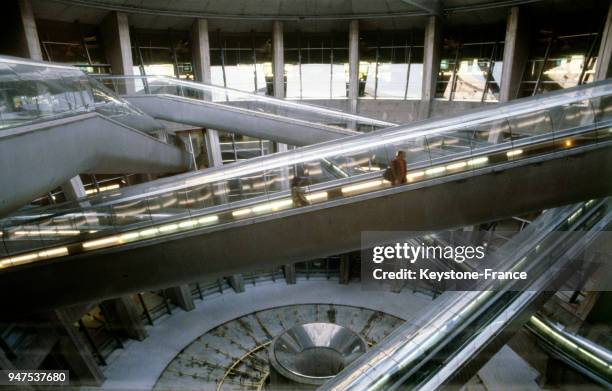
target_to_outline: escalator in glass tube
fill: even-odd
[[[570,277],[586,248],[606,238],[602,235],[612,227],[612,199],[606,198],[548,210],[541,215],[532,225],[518,234],[485,261],[499,261],[499,271],[523,271],[533,277],[530,282],[519,287],[520,283],[510,280],[499,282],[490,281],[476,291],[446,292],[437,300],[436,305],[400,327],[373,349],[362,356],[319,390],[392,390],[399,389],[432,390],[447,386],[459,387],[476,373],[480,366],[524,324],[558,357],[608,389],[612,378],[612,357],[609,352],[584,339],[574,336],[538,315],[532,315],[552,294],[551,287],[561,284]]]
[[[99,76],[98,80],[122,95],[129,102],[155,118],[223,131],[300,146],[314,144],[396,125],[388,122],[318,106],[251,93],[193,81],[162,76]]]
[[[76,68],[59,64],[39,62],[12,57],[0,56],[0,184],[0,216],[16,209],[40,195],[52,190],[80,173],[172,173],[183,172],[189,168],[190,160],[186,152],[180,145],[162,140],[163,126],[157,121],[115,94]]]
[[[56,276],[83,268],[83,274],[120,272],[126,277],[114,285],[113,295],[126,290],[185,281],[196,275],[222,275],[289,261],[293,262],[359,249],[362,230],[399,230],[430,231],[479,223],[610,194],[612,186],[606,179],[610,172],[612,134],[610,130],[612,82],[606,81],[486,108],[453,117],[429,120],[349,137],[201,171],[182,174],[148,184],[147,191],[139,194],[137,185],[127,192],[110,192],[104,197],[91,198],[87,207],[69,203],[7,217],[0,221],[4,254],[0,256],[0,285],[7,290],[18,287],[21,275]],[[393,187],[381,175],[399,149],[408,153],[407,184]],[[78,282],[72,281],[61,300],[71,302],[112,294],[93,283],[81,289],[79,299],[69,296]],[[302,177],[301,188],[309,205],[297,205],[292,198],[291,180],[296,176]],[[148,267],[156,273],[137,273]],[[292,243],[280,248],[272,243]]]

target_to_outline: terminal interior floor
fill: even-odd
[[[612,390],[612,21],[612,0],[95,0],[7,0],[0,2],[0,390],[139,391],[589,391]]]
[[[107,359],[108,364],[104,371],[107,378],[103,385],[103,389],[122,390],[126,389],[143,390],[286,390],[269,384],[269,367],[267,347],[273,337],[296,324],[315,322],[330,322],[348,327],[363,336],[371,348],[403,321],[412,319],[428,308],[436,305],[435,299],[427,294],[404,289],[401,293],[379,292],[374,296],[357,281],[344,285],[338,284],[337,278],[315,277],[311,279],[299,278],[296,284],[287,284],[284,279],[247,285],[245,292],[237,293],[232,290],[196,301],[196,309],[188,313],[178,308],[172,314],[163,316],[148,328],[149,336],[143,341],[130,341],[121,349],[115,350]],[[543,388],[538,382],[542,380],[542,375],[508,347],[504,347],[462,388],[467,391],[488,390],[515,390],[568,389],[550,384]],[[595,386],[581,385],[582,389],[599,389]]]

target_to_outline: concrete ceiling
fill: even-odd
[[[211,0],[31,0],[36,18],[70,22],[77,20],[83,24],[99,24],[109,11],[115,10],[130,13],[130,24],[141,29],[161,29],[188,30],[196,16],[209,18],[210,29],[220,29],[224,31],[271,31],[271,20],[277,19],[289,21],[285,24],[285,30],[320,31],[343,31],[347,29],[349,19],[360,19],[363,30],[391,30],[420,28],[424,26],[429,12],[403,0]],[[508,7],[519,2],[543,15],[555,11],[577,12],[604,2],[596,0],[575,1],[571,0],[444,0],[442,8],[447,25],[459,26],[490,25],[504,22]]]

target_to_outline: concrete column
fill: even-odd
[[[205,83],[211,83],[210,48],[208,29],[208,24],[206,19],[197,19],[193,22],[191,31],[192,41],[191,45],[194,76],[196,80]],[[223,165],[218,132],[219,131],[212,129],[206,129],[204,138],[206,146],[209,167],[217,167]]]
[[[208,24],[206,19],[196,19],[193,24],[191,29],[192,43],[191,45],[193,69],[196,80],[206,83],[210,83],[211,79],[210,56],[210,48],[208,30]]]
[[[28,57],[34,60],[42,61],[43,60],[41,48],[35,20],[30,0],[19,0],[18,2],[21,18],[21,24],[22,26],[25,44],[25,49],[28,52],[23,54]]]
[[[612,67],[609,65],[612,61],[612,3],[610,3],[604,29],[602,33],[600,46],[597,59],[597,63],[595,73],[595,81],[604,80],[612,77]]]
[[[343,254],[340,259],[339,282],[341,284],[348,284],[350,280],[350,254]]]
[[[104,42],[106,57],[109,62],[113,74],[118,75],[133,75],[133,64],[129,24],[127,13],[112,11],[103,21],[101,25],[101,31]]]
[[[431,110],[431,101],[435,98],[436,83],[440,65],[440,51],[442,43],[442,22],[440,18],[436,16],[429,16],[425,30],[424,49],[423,68],[422,95],[419,110],[419,119],[424,119],[429,118]]]
[[[99,304],[104,309],[104,313],[108,318],[106,320],[110,328],[117,334],[129,338],[141,341],[147,337],[147,332],[137,307],[131,297],[127,296],[105,301]]]
[[[502,73],[500,88],[500,102],[506,102],[516,98],[528,56],[529,51],[528,32],[528,26],[524,22],[525,16],[521,14],[520,8],[516,6],[509,9],[507,19],[507,23],[504,46]]]
[[[85,197],[87,194],[80,176],[77,175],[69,180],[69,181],[61,185],[62,190],[67,200],[71,201],[79,199]]]
[[[287,284],[296,284],[296,278],[295,265],[293,264],[285,264],[287,265],[283,265],[283,271],[285,279]]]
[[[273,55],[273,82],[274,96],[277,98],[285,98],[284,51],[284,42],[283,23],[280,21],[273,21],[273,35],[272,39]],[[275,141],[274,146],[275,152],[282,152],[287,151],[287,145],[282,143],[276,143]]]
[[[285,98],[284,75],[284,51],[283,28],[283,23],[280,21],[274,21],[273,24],[273,66],[273,74],[274,96],[278,98]]]
[[[222,156],[218,131],[213,129],[205,129],[204,139],[207,153],[208,163],[208,167],[218,167],[223,165],[223,161]]]
[[[241,293],[245,291],[244,280],[242,275],[240,274],[236,274],[229,277],[228,278],[229,285],[233,288],[236,293]]]
[[[204,138],[208,161],[209,167],[218,167],[223,165],[223,161],[222,156],[218,131],[211,129],[206,129],[205,131]]]
[[[88,347],[86,342],[72,322],[70,320],[70,316],[62,310],[56,310],[51,315],[52,320],[60,335],[60,339],[57,346],[59,352],[69,366],[71,381],[83,386],[100,386],[104,380],[104,376],[91,352]]]
[[[359,20],[354,20],[350,22],[349,29],[349,86],[348,97],[350,101],[350,108],[353,113],[357,113],[358,98],[359,90]]]
[[[190,289],[188,285],[182,285],[180,286],[166,289],[166,293],[171,302],[183,309],[185,311],[190,311],[196,308],[191,293]]]

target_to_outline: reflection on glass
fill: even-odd
[[[479,43],[461,43],[456,41],[448,40],[444,46],[436,88],[436,98],[445,100],[464,101],[489,101],[494,102],[499,100],[499,88],[501,80],[503,48],[503,42]]]
[[[348,37],[299,34],[287,34],[285,41],[285,61],[286,97],[292,99],[341,99],[347,97],[348,73]]]
[[[219,132],[220,144],[223,162],[223,164],[226,164],[268,154],[272,152],[272,142],[268,140],[264,140],[232,133],[223,132]]]
[[[117,96],[97,81],[89,77],[75,67],[35,62],[7,57],[0,57],[0,128],[6,128],[63,116],[95,111],[105,116],[110,117],[128,126],[145,131],[159,129],[160,125],[150,117]]]
[[[187,98],[208,101],[265,113],[315,123],[344,128],[351,128],[364,132],[395,125],[391,123],[327,108],[288,100],[279,99],[222,87],[215,85],[183,80],[161,76],[149,76],[145,77],[135,76],[125,77],[101,76],[97,78],[107,85],[111,86],[117,91],[126,91],[128,85],[132,93],[145,94],[163,94],[176,95]],[[213,76],[220,73],[213,72]]]
[[[262,94],[273,95],[271,47],[271,40],[268,35],[252,34],[236,34],[220,33],[213,36],[211,40],[211,84]]]
[[[422,33],[399,34],[365,33],[362,38],[364,43],[360,55],[361,60],[359,72],[360,76],[360,96],[365,98],[384,99],[421,99],[423,59]],[[420,43],[415,46],[415,42]]]
[[[194,79],[191,61],[191,55],[190,38],[188,32],[182,31],[170,31],[164,32],[148,30],[145,31],[136,29],[133,31],[132,48],[132,56],[134,60],[134,74],[139,75],[158,75],[171,76],[184,79]]]
[[[580,34],[553,36],[541,35],[532,41],[531,56],[527,63],[519,92],[519,97],[531,96],[540,93],[573,87],[577,85],[592,82],[597,60],[597,50],[593,50],[599,41],[599,34],[594,32]]]

